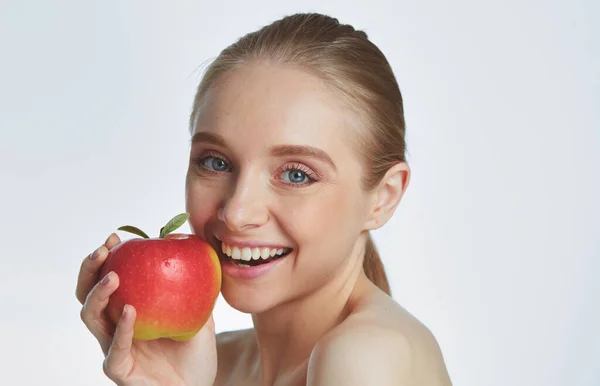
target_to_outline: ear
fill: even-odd
[[[406,162],[402,162],[395,165],[389,169],[376,189],[373,194],[373,201],[367,217],[367,221],[365,225],[367,231],[379,228],[385,224],[393,215],[409,183],[411,173],[410,168]]]

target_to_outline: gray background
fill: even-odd
[[[593,1],[366,1],[351,6],[347,1],[117,1],[2,1],[0,7],[0,216],[0,356],[2,385],[109,385],[101,370],[102,357],[99,347],[81,323],[74,288],[80,261],[119,226],[130,222],[155,235],[168,219],[184,210],[184,182],[188,153],[187,117],[203,64],[240,36],[282,16],[299,11],[323,11],[366,31],[388,57],[397,75],[405,101],[409,158],[413,172],[411,185],[393,220],[375,235],[397,300],[426,324],[439,340],[455,385],[591,386],[600,384],[599,294],[600,250],[599,172],[600,162],[599,2]],[[218,331],[251,326],[250,318],[219,302],[214,313]]]

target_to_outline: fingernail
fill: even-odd
[[[128,307],[129,308],[127,304],[126,304],[123,309],[122,315],[121,316],[123,320],[125,318],[128,311]]]
[[[105,275],[103,279],[102,279],[100,283],[103,285],[106,285],[110,280],[110,279],[112,272],[109,272],[109,273]]]
[[[90,256],[91,261],[92,260],[96,259],[99,254],[99,249],[101,248],[96,249]]]

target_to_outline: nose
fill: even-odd
[[[223,222],[231,232],[238,232],[262,226],[268,221],[269,213],[266,203],[268,193],[263,187],[259,178],[254,178],[249,174],[239,177],[236,184],[232,187],[231,194],[224,201],[218,212],[218,219]]]

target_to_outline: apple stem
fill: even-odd
[[[159,237],[164,238],[185,223],[188,219],[190,215],[186,211],[174,217],[164,226],[160,229],[160,233]],[[130,225],[126,225],[118,228],[118,230],[125,231],[140,236],[144,238],[150,238],[147,234],[138,228]]]

